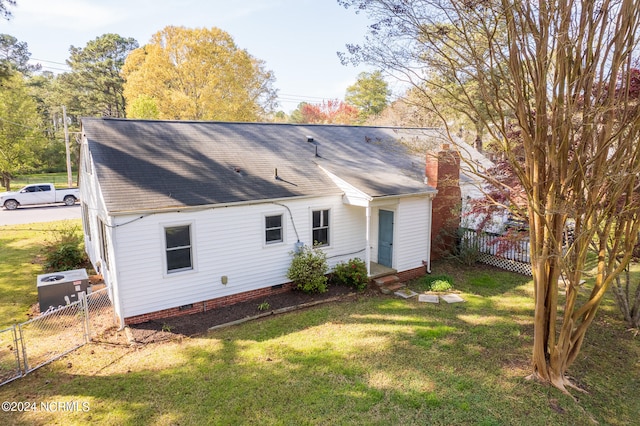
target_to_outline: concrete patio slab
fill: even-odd
[[[438,295],[433,295],[421,294],[417,297],[419,302],[432,303],[439,303],[439,299]]]
[[[403,289],[405,290],[396,291],[394,294],[397,296],[407,299],[415,296],[419,294],[409,289]]]
[[[450,303],[455,303],[464,302],[464,299],[463,299],[459,296],[456,294],[445,294],[447,295],[442,295],[440,296],[445,302]]]

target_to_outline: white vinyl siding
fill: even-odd
[[[117,271],[117,283],[122,315],[128,317],[254,290],[288,282],[286,275],[292,259],[291,254],[298,239],[309,246],[312,242],[312,211],[329,210],[330,234],[330,246],[322,247],[328,257],[330,269],[338,262],[357,257],[364,259],[366,243],[366,217],[364,207],[345,205],[340,195],[309,199],[298,199],[285,202],[291,213],[269,210],[275,206],[269,203],[211,209],[189,212],[156,213],[142,217],[134,215],[117,217],[111,228],[115,251],[111,262]],[[399,200],[393,209],[396,214],[396,228],[395,261],[399,271],[421,266],[423,260],[428,260],[426,238],[429,201],[426,197],[409,197]],[[166,246],[163,228],[190,224],[193,270],[166,274]],[[266,246],[266,216],[274,216],[282,214],[282,243]],[[227,276],[227,284],[222,283],[222,276]]]
[[[365,237],[364,209],[344,205],[340,195],[310,199],[302,199],[287,201],[296,230],[288,213],[282,213],[283,243],[270,245],[265,251],[265,216],[271,214],[268,209],[275,206],[270,203],[212,209],[193,212],[153,214],[131,222],[139,216],[123,216],[117,218],[117,223],[123,225],[114,227],[117,248],[118,282],[120,289],[124,317],[132,316],[258,289],[289,282],[286,276],[297,240],[309,245],[311,234],[310,210],[331,209],[332,233],[331,247],[324,248],[330,257],[361,250],[364,257]],[[191,240],[195,270],[178,273],[166,274],[164,232],[158,232],[158,226],[173,226],[186,223],[186,217],[192,225]],[[330,258],[330,266],[340,261],[354,256]],[[222,284],[222,276],[227,276],[227,284]],[[310,207],[311,202],[319,208]]]
[[[423,195],[423,197],[407,197],[401,199],[397,207],[395,221],[396,225],[394,238],[397,244],[394,244],[395,268],[399,271],[409,270],[423,266],[422,260],[429,261],[429,244],[430,232],[429,228],[430,224],[429,218],[431,210],[431,199]]]

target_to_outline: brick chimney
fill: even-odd
[[[457,239],[457,232],[460,225],[461,215],[461,191],[459,183],[460,167],[460,155],[454,150],[450,149],[449,144],[443,144],[442,149],[437,152],[427,153],[426,160],[425,174],[427,179],[427,184],[437,189],[439,193],[432,199],[431,260],[441,258],[453,252]]]

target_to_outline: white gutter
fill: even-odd
[[[432,230],[432,217],[433,211],[432,207],[433,195],[428,197],[429,208],[429,212],[427,224],[427,229],[426,231],[427,235],[426,266],[427,273],[431,274],[431,260]]]
[[[119,286],[114,285],[113,281],[119,282],[120,275],[116,260],[117,246],[117,240],[116,235],[117,227],[112,224],[110,226],[110,246],[113,252],[109,254],[110,259],[113,259],[111,267],[116,269],[114,274],[110,270],[111,279],[110,286],[112,289],[112,293],[114,297],[114,306],[117,301],[117,314],[120,321],[120,327],[118,331],[125,329],[125,318],[123,314],[124,309]]]
[[[365,260],[367,271],[367,276],[370,277],[371,275],[371,251],[370,236],[371,230],[370,232],[371,224],[370,226],[371,218],[371,209],[370,205],[367,205],[365,211],[366,209],[366,239],[365,256]]]
[[[438,190],[426,190],[428,191],[419,192],[404,194],[394,195],[376,196],[372,197],[372,203],[380,200],[395,199],[415,197],[419,197],[428,196],[431,198],[437,194]]]
[[[184,212],[201,211],[217,208],[222,208],[240,206],[247,206],[265,204],[271,204],[277,202],[315,198],[322,196],[341,195],[342,192],[337,191],[331,195],[330,193],[324,194],[310,195],[290,197],[285,197],[273,199],[257,200],[233,202],[227,203],[212,204],[193,206],[178,206],[153,209],[122,211],[108,211],[109,215],[114,217],[118,216],[139,215],[147,215],[159,213]]]

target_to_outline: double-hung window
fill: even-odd
[[[99,219],[99,227],[100,247],[99,245],[100,251],[100,255],[105,268],[109,270],[110,261],[109,256],[108,235],[107,226],[102,219]]]
[[[165,229],[166,257],[167,271],[169,273],[193,269],[191,235],[191,225],[167,227]]]
[[[87,204],[83,202],[82,201],[81,206],[82,222],[84,230],[84,233],[88,240],[91,240],[91,229],[90,224],[89,209]]]
[[[329,245],[329,209],[325,210],[320,210],[312,211],[312,237],[314,245],[324,246]]]
[[[271,215],[269,216],[265,216],[265,244],[273,244],[283,242],[283,215]]]

